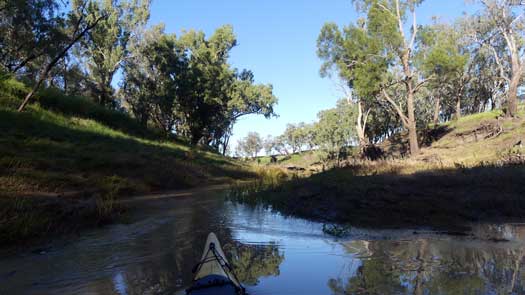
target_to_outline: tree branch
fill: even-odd
[[[414,88],[412,91],[412,93],[416,93],[419,89],[421,87],[426,83],[429,81],[433,80],[435,79],[435,75],[433,73],[432,75],[418,83]]]
[[[411,39],[409,47],[409,50],[413,50],[414,45],[417,33],[417,28],[416,13],[415,8],[416,7],[412,8],[413,22],[412,26],[413,30]]]
[[[395,0],[397,17],[399,30],[404,43],[405,50],[406,49],[407,49],[406,39],[403,28],[402,20],[400,10],[399,0]]]
[[[401,108],[388,94],[385,89],[382,89],[382,92],[384,97],[394,108],[397,112],[402,122],[405,127],[409,125],[409,123],[408,119],[404,113]]]
[[[391,11],[382,4],[380,3],[378,3],[376,4],[386,12],[390,14],[391,16],[396,17],[392,11]]]
[[[75,44],[90,30],[96,26],[101,19],[106,17],[103,15],[96,19],[93,23],[86,26],[78,35],[74,37],[66,47],[55,56],[51,62],[47,65],[42,74],[38,79],[37,83],[33,86],[32,90],[27,94],[24,100],[18,109],[18,112],[22,112],[25,107],[34,94],[39,88],[43,80],[47,79],[47,76],[52,69],[67,53],[71,47]],[[78,31],[77,27],[74,32]]]
[[[510,78],[505,74],[505,71],[503,65],[502,65],[496,50],[493,46],[489,45],[488,45],[491,50],[493,53],[495,60],[495,61],[498,66],[500,73],[501,78],[502,78],[508,82],[510,82]]]

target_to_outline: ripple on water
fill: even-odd
[[[212,231],[217,233],[230,260],[251,294],[349,294],[363,292],[382,294],[407,294],[421,291],[434,294],[467,293],[472,294],[524,293],[524,254],[525,226],[518,224],[494,225],[474,225],[472,235],[464,237],[440,235],[430,232],[407,230],[389,230],[377,231],[352,228],[348,236],[340,240],[323,234],[322,224],[285,216],[260,208],[250,208],[225,202],[219,198],[193,201],[190,197],[174,203],[165,214],[130,224],[116,225],[92,231],[73,241],[55,245],[40,252],[31,252],[0,258],[0,294],[167,294],[180,293],[191,281],[191,269],[198,260],[207,234]]]

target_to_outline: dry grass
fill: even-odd
[[[296,178],[296,174],[290,174],[284,169],[274,166],[252,166],[253,171],[257,177],[253,180],[247,182],[245,181],[240,181],[232,185],[229,192],[229,198],[235,200],[241,200],[253,202],[252,196],[260,192],[275,189],[287,181]]]

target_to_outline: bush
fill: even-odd
[[[61,113],[68,116],[72,116],[94,120],[111,128],[133,135],[152,139],[159,138],[160,133],[150,130],[143,126],[127,114],[116,110],[110,110],[84,97],[78,96],[69,96],[64,94],[60,89],[54,88],[42,89],[38,94],[38,102],[42,108]]]
[[[15,79],[11,75],[0,73],[0,98],[3,101],[7,101],[13,103],[18,100],[23,98],[29,91],[29,88],[23,83]],[[18,106],[19,102],[16,102],[16,107]]]

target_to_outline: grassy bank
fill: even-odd
[[[315,163],[321,162],[323,158],[322,152],[314,150],[310,151],[306,151],[298,153],[294,153],[289,155],[276,155],[275,157],[277,161],[275,164],[278,166],[295,166],[305,168]],[[261,156],[254,159],[249,160],[254,164],[265,165],[271,164],[271,156]]]
[[[482,167],[457,170],[447,170],[420,172],[404,175],[386,173],[379,175],[360,175],[352,168],[342,168],[315,175],[306,179],[297,179],[266,191],[250,195],[237,195],[237,200],[253,205],[264,204],[284,213],[327,222],[345,223],[356,226],[382,228],[417,227],[430,227],[438,229],[461,230],[470,222],[522,221],[525,214],[525,188],[522,183],[525,178],[525,168],[517,167]]]
[[[441,130],[436,141],[423,148],[420,155],[408,159],[386,160],[373,162],[348,159],[345,168],[338,168],[306,178],[295,179],[252,194],[234,193],[234,199],[252,205],[262,204],[284,213],[331,223],[342,223],[354,226],[381,228],[422,227],[455,231],[462,231],[470,222],[498,222],[523,221],[525,214],[525,148],[516,143],[525,138],[525,122],[522,109],[522,119],[498,119],[499,112],[491,112],[465,117],[459,121],[437,126]]]
[[[163,139],[158,132],[143,127],[124,113],[107,110],[84,98],[63,96],[58,91],[40,93],[38,103],[31,105],[22,114],[16,111],[19,100],[10,96],[0,97],[0,199],[0,239],[6,244],[32,237],[73,230],[106,222],[122,209],[115,205],[119,196],[164,190],[172,190],[246,178],[254,175],[245,166],[208,150],[194,148],[182,142]]]

